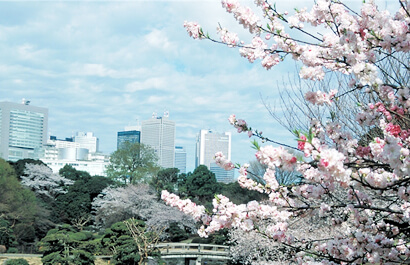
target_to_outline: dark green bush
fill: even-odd
[[[194,239],[193,237],[192,243],[206,244],[210,244],[212,239],[211,238],[207,238],[195,237]]]
[[[170,224],[169,227],[169,228],[165,231],[169,233],[169,240],[172,242],[179,242],[183,240],[188,239],[188,234],[185,230],[180,227],[179,227],[178,223],[174,222]]]
[[[3,264],[8,265],[29,265],[29,264],[25,259],[19,258],[21,259],[12,259],[8,260]]]
[[[18,253],[19,252],[17,248],[13,247],[10,247],[7,251],[7,253]]]

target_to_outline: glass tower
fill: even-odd
[[[186,164],[187,154],[185,148],[181,146],[175,146],[175,163],[174,167],[179,169],[179,173],[186,173]]]
[[[43,147],[47,140],[48,111],[46,108],[31,106],[29,105],[29,101],[23,100],[22,104],[7,102],[0,102],[0,156],[6,160],[16,161],[20,159],[29,158],[35,158],[35,151]]]
[[[132,130],[130,131],[122,131],[117,133],[117,150],[122,148],[122,147],[126,142],[133,143],[140,143],[141,141],[141,133],[140,131]]]

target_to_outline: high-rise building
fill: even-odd
[[[234,177],[232,169],[231,171],[220,170],[218,166],[215,164],[214,157],[215,153],[222,152],[228,160],[231,160],[231,133],[229,132],[220,133],[209,130],[201,130],[197,136],[196,153],[196,168],[200,165],[205,165],[216,175],[217,181],[222,182],[232,182]]]
[[[99,140],[97,137],[96,138],[92,132],[77,132],[75,136],[73,137],[74,141],[75,142],[80,144],[80,148],[84,148],[88,149],[90,153],[95,153],[99,151]]]
[[[133,143],[141,143],[141,132],[138,130],[129,130],[131,131],[124,130],[126,131],[121,131],[117,133],[117,150],[122,148],[122,147],[126,142]]]
[[[181,146],[175,146],[175,163],[174,167],[179,169],[179,173],[186,173],[186,160],[187,154],[185,148]]]
[[[9,102],[0,102],[0,156],[6,160],[16,161],[20,159],[29,158],[36,158],[35,156],[36,150],[40,149],[47,141],[48,112],[47,108],[33,106],[29,105],[30,101],[23,99],[21,104]]]
[[[141,143],[149,146],[153,148],[159,159],[158,163],[161,167],[166,168],[173,168],[175,160],[175,122],[168,119],[169,114],[165,113],[163,117],[157,117],[155,113],[150,120],[143,121],[141,125]]]

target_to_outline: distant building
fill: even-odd
[[[68,148],[80,148],[80,144],[73,141],[73,138],[58,139],[57,138],[56,136],[50,136],[50,137],[47,142],[42,148],[38,150],[37,155],[38,158],[42,159],[46,159],[55,160],[59,159],[59,152],[61,149]]]
[[[174,167],[179,169],[179,173],[186,173],[186,166],[187,154],[185,148],[181,146],[175,146],[175,163]]]
[[[90,153],[97,153],[99,150],[99,140],[97,137],[96,138],[92,132],[77,132],[75,136],[73,138],[74,142],[78,143],[80,144],[80,148],[84,148],[88,149]]]
[[[96,160],[91,161],[71,160],[66,160],[60,159],[56,160],[44,159],[40,159],[51,168],[54,173],[58,173],[60,169],[64,167],[65,165],[69,165],[79,171],[86,171],[92,176],[96,175],[101,176],[106,176],[106,168],[109,163],[108,156],[106,159]]]
[[[158,163],[161,167],[166,168],[173,168],[175,161],[175,122],[168,119],[168,115],[166,112],[163,117],[157,117],[155,113],[150,120],[143,121],[141,125],[141,143],[149,146],[153,148],[159,159]]]
[[[109,156],[95,152],[91,153],[88,149],[80,146],[87,146],[87,141],[81,142],[74,142],[74,137],[71,138],[59,139],[55,136],[51,136],[47,143],[39,152],[38,157],[53,170],[54,173],[58,173],[60,169],[66,165],[70,165],[77,170],[85,171],[92,175],[106,176],[106,168],[109,162]],[[96,141],[89,141],[93,144],[88,145],[94,147],[96,142]]]
[[[214,156],[216,152],[221,152],[225,155],[228,160],[231,160],[231,133],[229,132],[220,133],[209,130],[201,130],[197,136],[196,153],[196,168],[200,165],[204,165],[208,167],[215,175],[218,182],[224,182],[226,183],[234,181],[234,171],[226,171],[220,168],[216,165],[214,160]]]
[[[23,99],[21,104],[9,102],[0,102],[0,157],[6,160],[15,161],[26,158],[36,158],[36,150],[42,148],[47,141],[48,112],[47,108],[33,106],[29,105],[30,101]]]
[[[141,143],[141,132],[136,130],[131,130],[127,131],[127,130],[125,131],[121,131],[117,133],[117,150],[122,148],[123,145],[127,142],[132,143],[130,144],[137,143]]]

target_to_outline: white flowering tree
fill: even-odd
[[[97,224],[108,227],[114,223],[132,218],[144,220],[148,227],[153,227],[168,228],[171,223],[175,222],[193,231],[196,231],[196,227],[193,218],[173,208],[166,205],[157,199],[156,192],[147,184],[140,184],[136,185],[129,185],[125,187],[113,188],[110,187],[103,190],[100,196],[93,200],[92,206],[95,213],[95,217]],[[161,236],[162,239],[168,236],[165,232]]]
[[[366,100],[356,99],[359,110],[355,122],[358,127],[380,128],[380,135],[368,141],[361,141],[360,137],[334,119],[325,123],[312,120],[308,131],[294,130],[298,149],[305,157],[302,161],[273,139],[263,136],[244,121],[232,115],[228,121],[239,131],[274,145],[257,146],[256,157],[260,163],[267,166],[263,185],[248,178],[247,165],[239,167],[239,183],[246,188],[269,194],[269,204],[254,202],[237,206],[220,194],[213,200],[213,212],[206,212],[204,207],[196,205],[189,200],[182,200],[177,196],[163,191],[162,198],[168,203],[193,216],[203,224],[199,232],[203,237],[223,228],[233,228],[261,235],[290,253],[288,260],[303,264],[402,264],[409,260],[410,210],[410,118],[409,69],[410,33],[410,3],[405,0],[397,1],[397,9],[393,14],[380,9],[371,1],[362,4],[359,11],[356,5],[353,9],[339,0],[316,0],[311,10],[299,9],[293,15],[277,10],[275,5],[266,0],[255,0],[255,6],[261,10],[263,17],[259,17],[251,8],[240,4],[237,0],[222,0],[222,6],[238,20],[253,37],[250,43],[241,42],[236,34],[220,27],[218,31],[221,40],[215,39],[204,32],[197,22],[184,22],[189,35],[198,39],[206,39],[239,49],[240,55],[252,62],[259,60],[264,68],[271,69],[289,57],[302,65],[299,76],[314,81],[325,79],[327,73],[339,73],[348,76],[350,90],[341,93],[334,89],[305,92],[304,97],[308,103],[324,108],[354,92],[366,95]],[[305,181],[293,186],[280,186],[274,175],[277,169],[299,172]],[[224,169],[234,169],[234,165],[218,152],[214,158]],[[315,223],[320,223],[321,233],[305,229]],[[311,233],[301,233],[301,229],[292,228],[296,221],[301,222],[302,228]]]
[[[50,168],[44,165],[38,164],[34,164],[26,163],[24,172],[25,176],[21,176],[21,184],[28,187],[40,196],[44,196],[52,198],[55,198],[56,195],[67,192],[67,187],[75,182],[71,180],[52,172]]]

